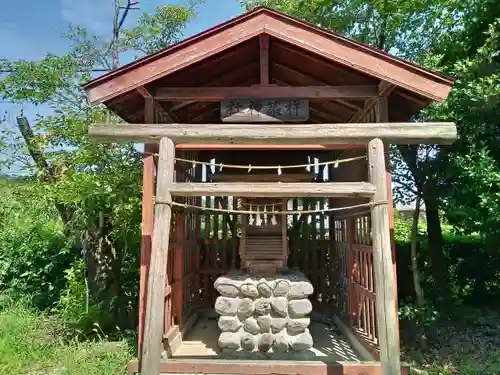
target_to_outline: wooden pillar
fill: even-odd
[[[389,226],[389,212],[387,203],[379,203],[387,200],[387,184],[383,142],[379,139],[373,139],[368,145],[369,181],[377,187],[372,201],[377,204],[372,208],[371,218],[372,222],[372,233],[375,287],[377,296],[376,301],[376,311],[382,375],[397,375],[401,374],[400,365],[400,359],[397,317],[395,295],[396,297],[392,259]]]
[[[155,165],[153,152],[157,151],[157,146],[153,144],[144,144],[144,151],[143,167],[142,206],[141,235],[140,264],[139,297],[138,316],[139,320],[138,325],[138,355],[140,359],[144,329],[144,317],[147,289],[147,277],[149,269],[152,242],[151,239],[153,228],[153,221],[155,178],[154,173]],[[145,122],[154,123],[154,102],[152,98],[150,99],[145,99],[145,106],[144,110],[145,116]]]
[[[155,208],[152,238],[152,245],[148,276],[144,330],[141,361],[141,375],[160,375],[160,363],[163,346],[162,342],[164,318],[164,295],[167,276],[167,268],[169,248],[169,241],[171,222],[171,207],[167,204],[157,204]],[[169,138],[161,138],[157,174],[157,196],[161,196],[166,202],[171,201],[170,188],[173,183],[174,169],[175,146]]]
[[[394,212],[392,192],[392,178],[390,168],[389,144],[384,144],[384,151],[386,155],[385,163],[386,167],[387,198],[388,202],[389,223],[392,259],[394,277],[395,289],[395,302],[396,316],[398,316],[398,303],[397,280],[396,247],[394,233]],[[387,96],[377,98],[376,109],[376,122],[389,122],[388,100]],[[399,319],[398,321],[398,337],[399,335]]]

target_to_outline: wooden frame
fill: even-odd
[[[334,33],[328,32],[299,20],[266,8],[258,8],[220,26],[197,35],[162,51],[116,70],[92,81],[83,86],[91,103],[101,103],[158,79],[216,54],[254,37],[266,34],[328,59],[332,62],[354,68],[364,73],[422,95],[433,100],[445,100],[451,89],[452,81],[420,67]]]
[[[359,123],[337,124],[277,124],[272,126],[260,124],[115,124],[111,126],[107,124],[97,124],[89,127],[89,135],[95,140],[107,142],[156,142],[163,137],[167,137],[178,143],[192,143],[201,144],[205,143],[248,144],[256,145],[264,144],[366,144],[377,137],[388,143],[397,144],[412,144],[427,143],[450,144],[457,138],[457,130],[455,124],[450,122],[434,123]],[[250,133],[247,128],[253,129]]]
[[[160,372],[166,374],[222,374],[245,375],[357,375],[383,375],[382,369],[380,363],[376,362],[364,362],[356,363],[350,362],[336,363],[317,361],[272,361],[274,362],[260,361],[230,360],[192,360],[169,359],[160,363]],[[128,372],[137,373],[139,369],[137,361],[131,361],[128,366]],[[404,363],[401,367],[400,375],[409,375],[409,366]]]

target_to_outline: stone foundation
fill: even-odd
[[[313,286],[302,273],[295,271],[278,275],[274,277],[261,278],[251,277],[245,273],[235,271],[217,279],[214,285],[220,295],[215,302],[215,310],[219,317],[218,325],[222,332],[218,341],[219,346],[223,353],[235,355],[242,358],[287,356],[309,351],[313,344],[313,340],[308,328],[310,321],[309,315],[313,306],[307,297],[313,293]]]

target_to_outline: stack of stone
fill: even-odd
[[[271,278],[255,278],[241,272],[233,272],[217,279],[214,285],[220,295],[215,302],[215,311],[220,315],[218,325],[222,332],[218,341],[220,348],[225,352],[238,352],[250,358],[256,353],[265,353],[269,356],[281,356],[289,352],[294,353],[308,351],[313,345],[312,337],[308,329],[312,307],[311,303],[307,297],[313,293],[313,286],[301,272],[292,272]]]

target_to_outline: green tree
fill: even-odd
[[[64,56],[48,55],[40,61],[0,61],[0,69],[11,72],[0,80],[0,98],[16,103],[50,106],[53,110],[51,115],[37,117],[31,124],[21,112],[15,123],[4,121],[0,124],[0,138],[8,156],[3,162],[8,163],[14,160],[27,160],[23,167],[34,179],[33,188],[37,195],[56,207],[66,237],[74,243],[73,257],[76,268],[84,260],[87,279],[92,300],[100,305],[101,311],[109,313],[108,328],[118,325],[125,327],[135,327],[138,268],[142,155],[131,145],[106,145],[90,142],[87,133],[89,124],[106,120],[109,116],[103,107],[88,105],[79,84],[90,79],[91,69],[115,67],[120,59],[116,52],[122,53],[127,48],[135,49],[140,45],[147,52],[163,48],[179,40],[184,24],[194,16],[194,7],[197,3],[192,2],[187,8],[166,6],[158,9],[156,14],[140,16],[137,27],[125,30],[118,16],[119,40],[115,35],[110,39],[90,35],[82,28],[75,26],[68,35],[74,39],[70,53]],[[53,271],[64,275],[62,269]],[[137,3],[128,1],[127,6]],[[110,121],[121,121],[117,117]],[[48,265],[51,259],[45,259]],[[69,301],[67,294],[64,301]]]
[[[265,5],[302,18],[328,29],[334,30],[352,38],[403,58],[422,63],[432,60],[426,54],[446,34],[461,28],[468,11],[469,2],[454,0],[397,0],[393,1],[383,0],[351,0],[339,2],[332,0],[304,0],[300,1],[280,0],[244,0],[240,3],[248,9],[260,5]],[[442,248],[443,241],[439,215],[440,201],[440,190],[442,176],[438,174],[439,147],[431,145],[392,148],[393,160],[397,190],[397,197],[408,202],[415,200],[417,191],[421,191],[426,210],[430,251],[432,255],[433,273],[439,295],[448,296],[447,267]]]

